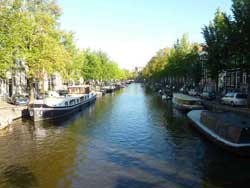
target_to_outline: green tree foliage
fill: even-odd
[[[199,61],[199,53],[198,55],[199,48],[199,44],[191,44],[188,40],[187,34],[182,37],[179,41],[178,39],[171,49],[168,48],[158,51],[156,55],[151,59],[143,70],[143,77],[146,79],[150,79],[157,80],[163,78],[171,78],[175,80],[183,79],[187,82],[193,82],[197,85],[201,78],[201,69]],[[195,72],[197,74],[192,74]]]
[[[8,1],[1,1],[0,4],[0,26],[1,24],[0,31],[0,74],[3,78],[5,76],[5,72],[9,70],[13,65],[14,61],[16,57],[20,56],[20,49],[22,49],[22,44],[21,39],[19,36],[19,32],[23,32],[21,24],[21,22],[27,22],[27,20],[23,19],[22,15],[18,9],[18,1],[14,1],[11,7]]]
[[[86,80],[90,80],[88,79],[95,80],[109,81],[112,80],[124,80],[130,78],[131,76],[129,71],[125,70],[119,68],[118,64],[110,59],[107,54],[99,50],[100,51],[92,51],[89,49],[82,52],[84,58],[82,59],[81,68],[81,76]]]
[[[61,42],[61,37],[60,32],[57,28],[58,26],[57,19],[60,14],[59,7],[52,1],[25,1],[19,0],[9,1],[5,0],[1,5],[2,13],[1,11],[0,19],[1,25],[6,26],[1,28],[0,33],[0,37],[5,40],[0,40],[1,42],[2,53],[0,57],[1,65],[7,64],[12,65],[15,59],[20,59],[26,62],[28,69],[28,75],[32,78],[43,78],[43,72],[50,74],[56,71],[64,70],[65,61],[68,61],[67,52],[64,46]],[[5,68],[12,68],[9,66]]]
[[[232,10],[233,14],[234,21],[233,22],[233,35],[230,36],[232,41],[236,42],[232,43],[232,47],[234,55],[235,64],[234,65],[247,73],[247,77],[248,89],[247,88],[248,96],[248,107],[250,107],[250,34],[249,36],[250,30],[250,1],[248,0],[233,0]]]
[[[249,37],[250,29],[250,1],[248,0],[233,0],[232,10],[234,19],[233,22],[234,28],[233,26],[233,31],[235,42],[233,46],[235,55],[238,59],[238,61],[236,61],[237,66],[245,70],[249,70],[250,68],[250,35]]]
[[[188,39],[187,35],[183,35],[183,37],[179,40],[177,40],[173,47],[171,51],[171,55],[169,57],[169,62],[166,68],[166,71],[170,77],[174,78],[176,80],[181,80],[186,84],[198,84],[201,78],[201,70],[199,58],[199,54],[198,54],[200,46],[197,44],[191,44]],[[197,74],[192,74],[195,72]]]
[[[230,38],[231,34],[231,30],[232,26],[230,18],[224,13],[223,13],[218,9],[217,9],[214,20],[207,26],[204,27],[202,32],[207,46],[206,51],[207,49],[207,68],[211,78],[215,80],[216,82],[217,88],[218,86],[218,77],[221,72],[226,69],[227,65],[231,64],[230,63],[230,56],[232,56],[230,48],[231,42]]]
[[[149,79],[159,79],[163,77],[164,75],[164,71],[166,66],[168,62],[168,58],[170,53],[170,50],[168,48],[164,48],[164,49],[159,50],[154,57],[152,57],[145,68],[143,69],[142,74],[144,78]]]

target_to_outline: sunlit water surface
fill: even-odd
[[[170,102],[163,101],[158,97],[148,92],[139,84],[133,84],[128,87],[115,93],[97,100],[95,104],[67,119],[52,123],[43,123],[35,124],[29,121],[17,121],[7,130],[0,132],[0,188],[33,188],[37,187],[50,188],[62,187],[63,188],[149,188],[153,187],[158,188],[180,188],[187,187],[204,188],[208,187],[239,188],[248,187],[250,183],[250,159],[240,158],[222,150],[208,141],[194,129],[190,126],[185,115],[174,110]]]

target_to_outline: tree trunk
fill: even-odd
[[[42,74],[42,79],[41,77],[42,81],[42,96],[44,100],[45,98],[45,70],[43,67]]]
[[[44,74],[42,77],[42,96],[44,100],[45,97],[45,83]]]
[[[29,99],[30,103],[33,103],[34,99],[34,95],[33,84],[33,79],[31,76],[29,79],[28,77],[29,91]]]
[[[215,80],[215,90],[217,91],[215,91],[218,96],[219,94],[219,76],[217,76]]]
[[[247,73],[247,94],[248,96],[247,101],[247,105],[249,109],[250,107],[250,73],[248,69],[246,75]]]

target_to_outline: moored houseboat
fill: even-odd
[[[28,108],[30,116],[32,119],[34,121],[49,120],[58,118],[63,117],[72,113],[79,110],[83,109],[83,108],[96,100],[96,94],[91,92],[89,86],[72,86],[68,87],[68,94],[61,97],[58,93],[54,92],[50,92],[48,97],[42,99],[38,99],[36,100],[31,104],[30,104]]]
[[[201,109],[203,109],[202,102],[202,100],[198,98],[189,96],[184,94],[178,93],[177,93],[173,94],[173,96],[172,101],[175,107],[180,110],[185,111]]]
[[[105,91],[105,93],[113,93],[114,92],[116,87],[114,85],[110,85],[108,86],[104,86],[103,88]]]
[[[234,152],[242,156],[250,156],[250,119],[234,113],[232,112],[212,112],[205,110],[194,110],[186,114],[191,121],[193,126],[199,130],[202,133],[209,139],[214,142],[226,149]]]

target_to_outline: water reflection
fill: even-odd
[[[176,187],[180,188],[189,187],[203,188],[212,187],[246,187],[250,178],[250,160],[235,156],[221,149],[208,141],[194,129],[190,127],[185,115],[173,109],[170,101],[163,101],[158,97],[149,92],[146,93],[140,84],[134,84],[112,95],[108,95],[98,101],[93,105],[69,118],[52,122],[41,122],[35,124],[29,121],[17,121],[4,132],[0,132],[0,187],[62,187],[71,188],[84,187],[88,188],[111,187],[117,188],[130,187]]]
[[[7,186],[5,187],[20,188],[34,188],[38,186],[38,183],[36,178],[32,172],[26,167],[21,166],[17,165],[11,165],[4,169],[2,173],[1,172],[1,177],[7,182]]]

